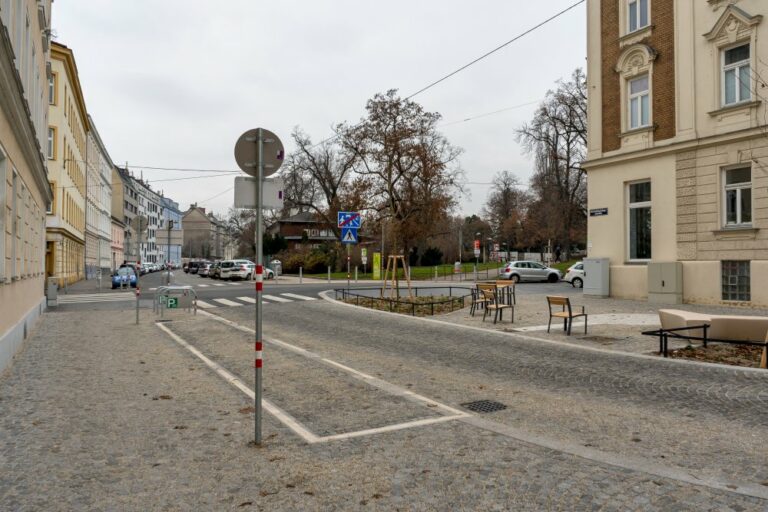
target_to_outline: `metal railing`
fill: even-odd
[[[198,295],[192,286],[170,285],[172,286],[161,286],[156,289],[153,301],[153,312],[160,315],[161,319],[163,316],[164,310],[167,309],[167,299],[169,296],[186,297],[191,295],[192,299],[187,304],[186,311],[192,311],[196,316]],[[165,300],[161,299],[165,296]]]
[[[431,291],[448,289],[448,298],[426,302],[417,302],[402,298],[383,297],[383,288],[358,288],[351,290],[344,288],[334,289],[335,298],[350,302],[353,301],[359,307],[362,301],[364,308],[367,301],[372,309],[381,309],[393,312],[399,312],[410,309],[411,315],[415,317],[418,310],[426,314],[427,310],[432,317],[435,313],[435,306],[448,306],[451,312],[464,307],[466,299],[471,296],[471,290],[464,287],[448,287],[437,288],[433,287],[422,289]],[[357,292],[373,291],[379,293],[379,296],[374,296],[358,293]],[[419,297],[419,287],[411,287],[415,297]],[[454,290],[460,290],[466,293],[454,295]],[[372,308],[375,303],[381,304],[383,308]]]
[[[669,347],[669,338],[685,340],[690,344],[691,341],[701,341],[704,348],[707,348],[707,343],[721,343],[739,345],[766,347],[767,342],[764,341],[760,342],[744,340],[731,340],[711,338],[708,335],[709,324],[704,324],[700,325],[690,326],[668,329],[661,329],[641,332],[642,335],[651,336],[659,338],[659,354],[668,357]],[[681,333],[694,330],[702,330],[702,336],[694,336]]]

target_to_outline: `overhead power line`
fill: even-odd
[[[539,100],[534,101],[523,104],[505,108],[490,112],[485,113],[459,120],[450,122],[444,123],[437,127],[445,127],[474,120],[509,111],[532,105],[539,103]]]
[[[410,99],[424,92],[486,58],[545,25],[553,21],[586,1],[587,0],[579,0],[565,9],[552,16],[502,44],[448,74],[413,93],[404,99]]]

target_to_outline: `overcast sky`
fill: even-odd
[[[333,123],[360,120],[367,98],[394,87],[405,97],[571,5],[577,0],[417,1],[313,0],[285,0],[266,2],[251,0],[204,1],[200,0],[55,0],[52,21],[58,41],[74,51],[88,109],[113,160],[139,171],[139,166],[190,168],[237,169],[233,156],[233,144],[244,130],[260,126],[276,132],[290,152],[289,135],[294,126],[301,126],[316,142],[328,136]],[[441,113],[446,126],[440,128],[451,143],[464,149],[461,162],[468,181],[486,183],[500,170],[510,170],[527,182],[532,163],[514,140],[514,130],[531,117],[536,103],[561,78],[586,65],[585,4],[415,98],[428,110]],[[179,202],[183,210],[196,201],[223,214],[233,202],[232,192],[208,199],[232,187],[234,176],[153,183],[153,187]],[[470,185],[460,204],[464,214],[478,213],[488,192],[488,185]],[[196,176],[191,173],[143,170],[149,181]],[[529,105],[466,122],[456,121],[523,104]]]

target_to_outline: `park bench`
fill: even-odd
[[[762,346],[763,350],[761,364],[761,368],[766,368],[768,361],[768,317],[733,315],[710,315],[680,310],[667,309],[659,311],[661,329],[643,332],[644,335],[655,336],[659,337],[659,354],[668,357],[668,346],[669,338],[686,340],[690,346],[691,341],[702,341],[702,346],[706,348],[708,343],[721,343],[741,345]]]
[[[564,331],[570,336],[573,318],[584,317],[584,333],[587,333],[587,315],[585,311],[585,307],[581,306],[581,313],[574,313],[572,307],[569,297],[559,296],[546,296],[549,308],[549,319],[547,332],[550,333],[551,323],[553,318],[562,318],[564,322]],[[561,311],[553,311],[553,306],[562,308]]]

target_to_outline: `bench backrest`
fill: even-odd
[[[746,316],[714,315],[711,320],[708,337],[712,339],[716,339],[746,341],[765,341],[768,336],[768,317],[752,316]]]
[[[572,313],[571,305],[569,297],[559,296],[547,296],[548,305],[551,315],[553,306],[558,306],[562,307],[562,311],[568,311],[569,315]]]

